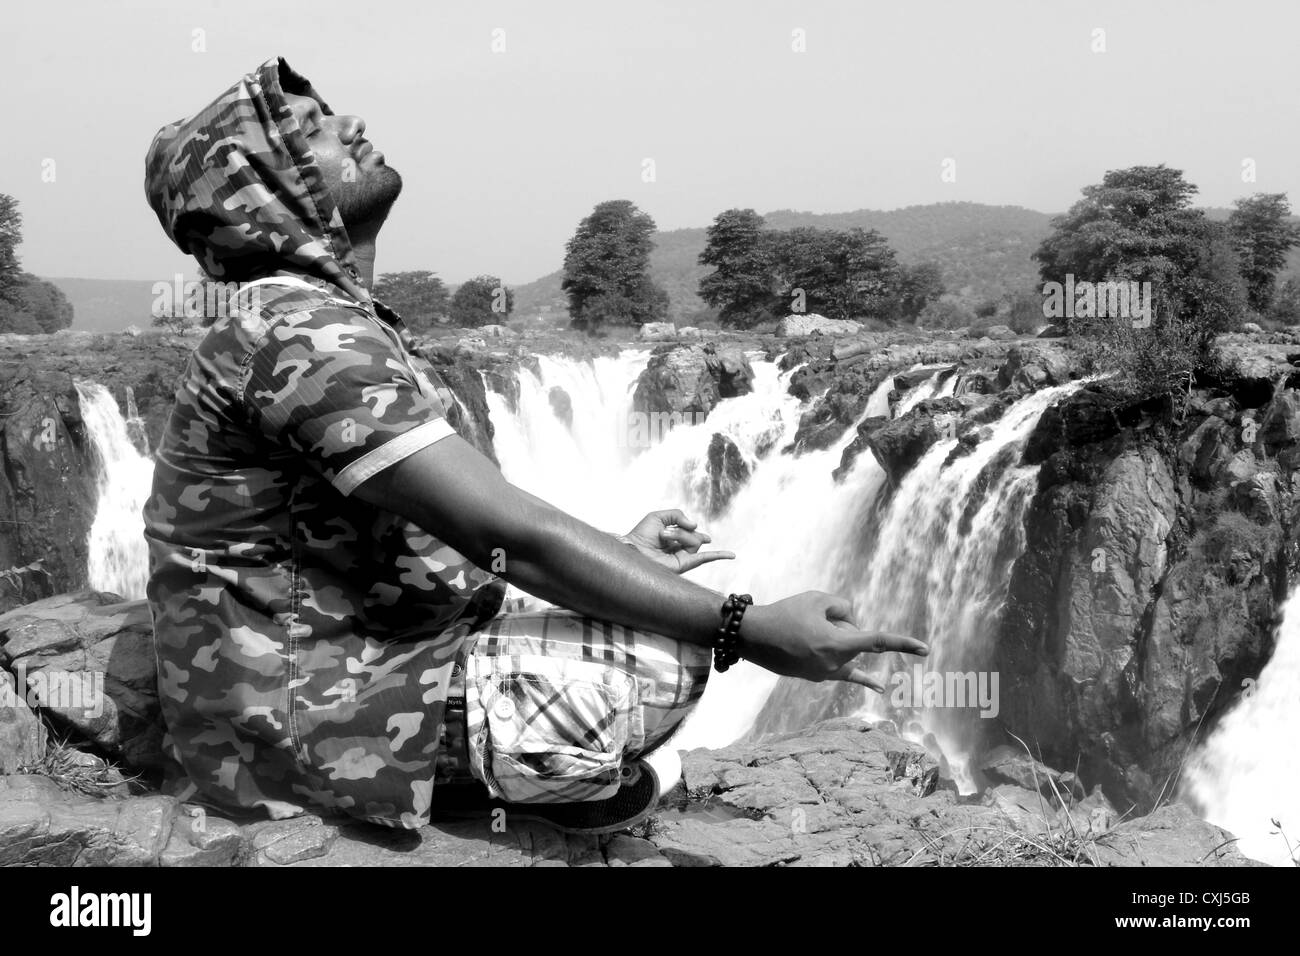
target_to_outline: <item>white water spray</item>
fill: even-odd
[[[143,531],[142,510],[152,485],[153,461],[140,453],[132,439],[128,425],[109,390],[98,383],[76,382],[85,427],[95,452],[98,493],[97,507],[88,542],[88,577],[91,588],[116,593],[127,599],[145,598],[148,573],[148,553]]]
[[[1294,758],[1293,743],[1300,716],[1300,588],[1284,603],[1273,654],[1256,683],[1221,720],[1200,751],[1189,762],[1184,779],[1184,789],[1202,809],[1207,819],[1239,837],[1239,849],[1253,859],[1281,866],[1293,866],[1300,857],[1300,763]]]

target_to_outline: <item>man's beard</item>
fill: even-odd
[[[386,165],[378,165],[357,182],[341,182],[337,206],[345,227],[354,227],[361,224],[382,222],[401,191],[403,183],[400,174],[394,169]]]

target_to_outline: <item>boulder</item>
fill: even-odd
[[[682,340],[689,341],[697,341],[702,340],[707,336],[703,329],[691,326],[687,326],[677,330],[677,337]]]
[[[1020,337],[1019,333],[1015,332],[1006,325],[993,325],[984,330],[984,336],[994,340],[1008,340]]]
[[[1257,432],[1257,440],[1268,446],[1276,446],[1293,445],[1300,440],[1300,396],[1294,389],[1284,389],[1278,391],[1265,410]]]
[[[873,429],[864,439],[891,482],[895,487],[941,435],[940,419],[962,414],[963,405],[954,398],[921,401],[906,414]]]
[[[476,328],[477,335],[486,341],[510,339],[516,337],[516,333],[508,327],[498,324],[489,324]]]
[[[871,396],[889,374],[887,369],[873,368],[871,364],[863,362],[848,368],[836,367],[829,378],[827,386],[808,411],[802,414],[794,439],[792,449],[796,456],[812,450],[828,449],[861,417]]]
[[[170,840],[179,805],[171,797],[155,795],[116,799],[101,799],[65,792],[50,778],[25,775],[0,776],[0,866],[116,867],[157,865]]]
[[[32,766],[40,762],[46,751],[47,740],[45,726],[28,705],[26,697],[27,688],[18,686],[16,678],[6,671],[0,669],[0,775],[20,772],[21,768]]]
[[[711,345],[662,345],[654,351],[648,364],[637,380],[633,396],[633,410],[642,415],[668,414],[678,421],[702,421],[720,400],[745,394],[752,390],[753,370],[744,353],[736,349],[717,350]]]
[[[1070,802],[1076,799],[1082,800],[1085,795],[1082,787],[1073,774],[1059,772],[1034,759],[1022,749],[1011,745],[1002,745],[993,749],[978,762],[978,769],[992,787],[1009,784],[1049,799]]]
[[[947,365],[925,365],[894,375],[894,387],[901,393],[909,391],[940,373],[954,370],[957,366]]]
[[[1197,817],[1185,803],[1173,803],[1161,807],[1146,816],[1129,820],[1116,826],[1096,841],[1095,850],[1098,862],[1103,866],[1186,867],[1262,866],[1242,856],[1232,835],[1221,828]]]
[[[35,602],[0,616],[0,664],[11,673],[24,675],[30,694],[40,696],[42,713],[58,728],[135,767],[152,767],[161,764],[161,730],[150,610],[145,601],[122,602],[116,595],[87,590]]]
[[[1280,497],[1276,474],[1268,472],[1258,472],[1253,475],[1231,485],[1230,498],[1235,508],[1260,524],[1267,524],[1275,522],[1280,518]]]
[[[553,386],[548,393],[548,399],[552,409],[557,418],[568,428],[572,428],[573,415],[572,400],[568,393],[561,386]]]
[[[1264,331],[1258,323],[1250,322],[1245,322],[1240,326],[1240,331],[1244,333],[1261,333]]]
[[[649,322],[642,324],[637,337],[642,341],[653,342],[671,341],[677,337],[676,328],[672,322]]]
[[[711,438],[707,453],[705,503],[707,518],[715,518],[725,510],[735,493],[748,481],[751,472],[749,464],[734,442],[726,435],[715,433]]]
[[[1007,351],[1005,361],[998,370],[998,382],[1004,388],[1015,385],[1027,390],[1064,384],[1070,380],[1070,362],[1055,346],[1014,346]]]
[[[828,318],[815,313],[792,314],[781,320],[777,329],[777,335],[783,337],[816,336],[843,336],[857,334],[862,328],[861,323],[850,320],[837,320]]]

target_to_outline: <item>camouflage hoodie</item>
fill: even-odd
[[[500,609],[503,584],[421,529],[352,495],[368,477],[453,432],[435,392],[440,382],[397,316],[365,294],[343,223],[284,94],[319,95],[282,60],[271,60],[188,120],[168,125],[157,134],[147,158],[146,194],[166,233],[215,280],[262,280],[213,323],[185,366],[157,457],[153,489],[144,512],[151,564],[148,594],[154,619],[160,693],[176,792],[225,807],[262,809],[275,818],[326,807],[391,826],[412,827],[426,823],[451,668],[467,635]]]

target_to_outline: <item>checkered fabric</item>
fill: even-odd
[[[586,801],[608,798],[618,790],[624,759],[647,754],[669,738],[703,695],[710,669],[710,650],[557,609],[501,615],[468,638],[461,669],[464,697],[464,743],[455,716],[459,699],[449,701],[447,736],[441,757],[443,777],[463,769],[456,755],[465,754],[471,775],[483,782],[494,797],[517,803]]]

